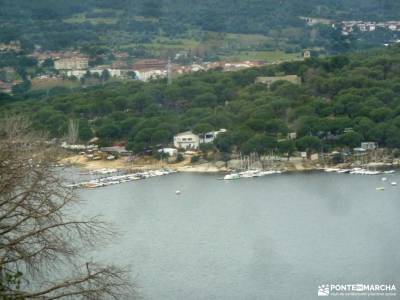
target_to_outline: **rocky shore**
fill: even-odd
[[[167,163],[158,161],[151,158],[143,158],[131,161],[127,158],[122,158],[110,161],[104,160],[89,160],[85,157],[81,155],[74,155],[61,160],[59,163],[75,165],[87,170],[96,170],[110,168],[124,170],[152,170],[164,168],[167,168],[181,172],[206,173],[211,173],[228,172],[235,169],[239,169],[240,165],[240,160],[231,160],[227,162],[220,161],[212,162],[205,162],[191,163],[190,158],[178,163]],[[256,168],[271,169],[277,169],[284,170],[289,172],[322,170],[328,167],[331,167],[345,169],[356,167],[360,167],[360,165],[354,163],[340,164],[332,166],[323,165],[317,162],[294,157],[289,160],[285,160],[269,164],[262,166],[261,164]],[[376,162],[363,165],[363,167],[372,168],[400,167],[400,160],[389,162]]]

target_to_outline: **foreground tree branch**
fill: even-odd
[[[103,222],[97,217],[87,220],[82,220],[70,215],[67,211],[79,201],[71,189],[66,187],[59,170],[55,170],[58,152],[53,146],[47,143],[44,137],[30,133],[28,123],[22,118],[11,118],[4,121],[0,128],[0,299],[136,299],[135,289],[126,270],[113,266],[106,266],[95,263],[86,263],[81,254],[103,243],[113,235],[110,225]]]

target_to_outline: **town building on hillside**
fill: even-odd
[[[367,151],[370,150],[376,150],[378,148],[377,143],[373,142],[362,142],[361,144],[361,148]]]
[[[87,57],[83,57],[79,56],[80,57],[61,58],[55,61],[54,64],[55,69],[60,70],[84,70],[88,68],[89,59]]]
[[[157,59],[141,59],[143,60],[139,60],[133,64],[132,68],[135,70],[138,69],[138,70],[143,69],[150,69],[157,70],[166,69],[169,61]]]
[[[400,31],[400,21],[388,21],[384,22],[364,21],[342,21],[339,26],[341,26],[343,36],[344,35],[348,35],[356,29],[356,28],[362,32],[370,32],[374,31],[378,29],[384,29],[394,31]]]
[[[168,72],[167,70],[168,66],[168,62],[164,60],[154,59],[144,59],[136,62],[132,67],[132,71],[134,71],[136,75],[136,78],[141,81],[148,81],[152,79],[166,78]]]
[[[167,75],[167,70],[163,70],[145,69],[137,69],[135,70],[134,70],[137,79],[141,81],[148,81],[154,79],[165,78]]]
[[[306,21],[308,26],[312,26],[321,24],[324,25],[331,25],[335,23],[332,20],[321,18],[302,17],[301,17],[299,18]]]
[[[19,41],[11,41],[8,43],[0,43],[0,53],[1,51],[6,52],[11,51],[18,52],[22,50],[21,47],[21,45]]]
[[[279,81],[286,81],[290,82],[294,84],[301,84],[301,79],[299,76],[295,75],[285,75],[287,76],[282,76],[264,77],[258,77],[256,78],[255,83],[261,83],[266,84],[269,86],[273,83]]]
[[[195,134],[191,131],[186,131],[188,132],[183,132],[178,134],[174,136],[174,146],[178,149],[190,150],[191,149],[197,150],[199,147],[200,141],[200,137],[196,134]]]
[[[69,77],[77,77],[75,78],[80,79],[83,77],[88,73],[92,75],[96,74],[100,77],[106,69],[111,77],[116,78],[126,78],[127,76],[127,70],[116,69],[104,68],[92,68],[94,69],[84,70],[68,70],[65,74]]]

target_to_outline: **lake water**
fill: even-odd
[[[324,284],[396,284],[400,290],[400,187],[390,187],[390,181],[400,181],[400,176],[396,174],[388,176],[388,182],[381,182],[381,176],[365,176],[318,173],[286,174],[226,182],[217,179],[220,175],[177,174],[81,192],[81,196],[88,201],[85,208],[86,214],[100,214],[116,225],[122,235],[96,254],[103,259],[130,266],[144,300],[193,300],[292,299],[317,299],[318,286]],[[376,191],[377,186],[386,186],[386,191]],[[180,190],[182,195],[176,195],[175,190]],[[370,297],[367,299],[382,299],[382,297]],[[360,297],[338,297],[356,299]]]

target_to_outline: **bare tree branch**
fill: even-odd
[[[134,287],[126,270],[112,266],[104,266],[94,263],[79,264],[82,254],[111,238],[114,234],[109,224],[103,222],[97,217],[84,220],[68,214],[68,210],[74,207],[79,200],[71,189],[67,188],[61,175],[53,167],[58,158],[58,153],[54,147],[46,142],[45,136],[32,134],[29,130],[30,126],[23,118],[8,118],[0,127],[0,299],[133,299],[137,298]],[[47,280],[60,272],[65,274],[56,280]]]

